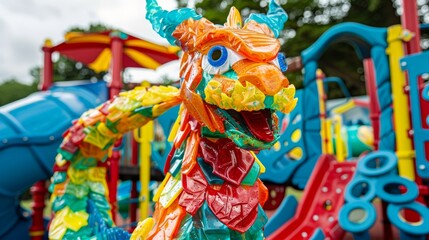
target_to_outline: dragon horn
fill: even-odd
[[[158,4],[156,0],[146,0],[146,9],[147,11],[146,15],[146,19],[150,21],[154,30],[162,37],[168,40],[170,44],[176,44],[176,39],[172,35],[176,28],[184,21],[191,18],[195,20],[203,18],[195,12],[195,10],[188,8],[184,8],[171,11],[170,12],[162,9]]]
[[[272,31],[275,37],[277,38],[284,27],[284,25],[288,19],[288,15],[287,14],[279,4],[277,4],[275,0],[271,0],[269,7],[268,13],[266,15],[262,14],[251,14],[249,17],[246,21],[253,20],[261,24],[266,24]]]

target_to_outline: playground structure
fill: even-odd
[[[386,216],[394,226],[400,230],[401,239],[421,239],[427,234],[428,210],[427,167],[429,156],[428,132],[429,120],[428,112],[429,86],[420,76],[427,74],[428,58],[427,52],[406,57],[401,44],[411,45],[405,49],[417,49],[410,42],[418,38],[418,30],[408,27],[409,33],[398,25],[387,29],[379,28],[371,28],[356,24],[343,24],[335,27],[327,32],[311,47],[302,53],[302,57],[305,68],[304,90],[297,91],[296,96],[299,100],[297,107],[290,114],[287,128],[279,140],[281,147],[261,152],[258,156],[266,166],[266,173],[260,177],[267,181],[283,184],[291,183],[294,187],[305,190],[303,197],[299,204],[292,196],[288,196],[281,205],[276,215],[271,218],[266,227],[265,232],[269,239],[323,239],[327,237],[338,239],[344,235],[344,230],[354,234],[355,239],[368,239],[369,235],[368,230],[374,225],[376,214],[370,202],[377,196],[383,200]],[[323,76],[317,73],[317,60],[329,44],[337,40],[351,41],[355,46],[364,63],[369,98],[370,118],[374,135],[373,148],[382,151],[364,156],[357,164],[349,159],[354,157],[348,144],[343,144],[338,130],[343,122],[328,113],[324,98]],[[349,213],[357,210],[364,212],[364,217],[353,223]],[[398,217],[403,208],[415,210],[414,216],[405,213],[404,217]],[[401,91],[408,87],[406,75],[401,69],[408,72],[409,91]],[[388,238],[390,225],[384,228],[384,236]],[[416,218],[415,213],[420,221],[408,222],[403,220]],[[362,164],[362,162],[381,161],[378,164]],[[410,32],[415,33],[414,38],[410,38]],[[410,129],[414,129],[413,134],[408,134]],[[383,190],[388,184],[390,189]],[[285,116],[279,116],[281,122]],[[332,179],[340,180],[332,183]],[[410,112],[409,117],[404,112]],[[416,198],[420,203],[414,202]]]
[[[280,145],[287,147],[261,152],[266,156],[272,156],[265,163],[267,170],[261,179],[280,184],[289,184],[300,189],[305,188],[302,201],[297,205],[292,195],[287,197],[278,210],[279,214],[272,217],[265,228],[269,239],[341,239],[346,231],[353,233],[355,239],[370,239],[369,229],[374,225],[376,218],[384,220],[383,230],[376,233],[379,239],[382,231],[384,239],[393,239],[391,223],[399,230],[401,239],[424,239],[428,233],[428,189],[426,172],[429,149],[426,136],[428,108],[427,95],[428,83],[423,81],[422,75],[428,72],[425,58],[427,53],[419,53],[419,27],[416,22],[415,1],[406,1],[402,26],[394,26],[387,28],[373,28],[351,23],[340,24],[327,31],[310,47],[302,53],[302,62],[304,69],[304,88],[296,94],[300,100],[296,108],[290,115],[289,125],[280,141]],[[323,78],[317,72],[317,61],[328,46],[339,41],[350,43],[361,58],[364,65],[371,124],[373,131],[373,149],[382,151],[369,154],[360,160],[353,178],[347,172],[353,162],[345,161],[351,150],[348,146],[340,144],[337,124],[343,119],[328,118],[323,90]],[[381,201],[381,215],[377,215],[371,202],[377,196]],[[325,154],[334,154],[334,144],[337,162],[327,166]],[[332,174],[343,173],[336,178],[338,182],[332,182]],[[336,136],[336,141],[332,141],[331,133]],[[297,159],[291,152],[299,152]],[[405,56],[406,53],[417,53],[412,56]],[[345,200],[336,196],[345,194]],[[308,197],[318,201],[307,201]],[[355,214],[362,214],[356,220]],[[408,70],[408,75],[400,70]],[[326,165],[321,171],[322,164]]]

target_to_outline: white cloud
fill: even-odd
[[[152,29],[149,23],[145,18],[145,0],[79,0],[67,1],[45,0],[22,0],[18,1],[6,0],[0,0],[0,82],[13,77],[27,83],[32,80],[28,70],[37,65],[41,65],[43,58],[41,48],[45,39],[50,38],[55,44],[61,42],[64,34],[67,29],[76,26],[87,27],[91,23],[102,23],[154,42],[166,44],[166,41],[160,38]],[[159,0],[160,5],[164,8],[168,10],[174,9],[177,5],[176,0]]]

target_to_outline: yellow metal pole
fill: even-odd
[[[333,144],[332,131],[332,126],[333,122],[332,119],[327,119],[326,122],[326,136],[328,140],[327,145],[327,153],[330,154],[334,154]]]
[[[414,160],[415,154],[412,146],[412,142],[407,132],[410,130],[409,102],[408,95],[404,89],[406,85],[406,78],[400,67],[400,59],[404,56],[403,41],[411,40],[411,34],[404,31],[401,25],[395,25],[388,28],[388,35],[387,39],[388,43],[388,47],[386,51],[389,56],[393,102],[393,110],[395,126],[396,144],[396,153],[398,157],[398,165],[399,175],[413,181],[415,180],[415,171]]]
[[[327,136],[328,127],[326,123],[326,117],[327,119],[325,101],[324,94],[325,96],[323,83],[324,75],[322,71],[323,70],[318,69],[316,75],[316,82],[318,90],[319,100],[319,107],[321,126],[321,132],[320,130],[321,137],[322,153],[324,154],[328,153],[328,142],[330,141]]]
[[[140,219],[144,219],[148,217],[149,204],[150,200],[149,195],[150,169],[151,143],[154,138],[154,125],[153,121],[149,121],[146,125],[139,129],[140,134],[135,132],[135,138],[139,143],[139,150],[140,172],[140,182],[141,186],[140,195],[140,205],[139,209],[140,215]]]
[[[344,162],[345,158],[344,150],[344,142],[341,134],[341,130],[342,122],[341,117],[337,115],[337,116],[334,117],[334,130],[336,150],[337,161],[340,162]]]

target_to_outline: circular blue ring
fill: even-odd
[[[370,202],[371,201],[375,198],[376,194],[375,185],[374,181],[371,179],[359,177],[354,179],[347,185],[347,186],[345,190],[344,197],[347,202],[364,201]],[[363,184],[366,183],[368,187],[368,192],[364,195],[360,197],[356,197],[353,193],[354,188],[360,186],[358,185]]]
[[[396,169],[397,163],[397,159],[393,152],[385,151],[376,151],[378,152],[373,152],[368,154],[365,156],[360,160],[359,161],[357,165],[357,171],[364,175],[371,177],[374,177],[383,175],[388,173],[395,169]],[[385,159],[386,161],[382,167],[378,168],[371,168],[367,166],[368,162],[378,158]]]
[[[419,193],[418,188],[415,182],[409,180],[398,176],[391,176],[379,179],[376,183],[376,193],[378,197],[387,202],[399,204],[400,203],[405,203],[414,201],[418,196]],[[392,194],[385,191],[385,187],[389,184],[396,184],[405,186],[408,191],[403,194]]]
[[[221,67],[227,61],[228,57],[228,52],[225,46],[217,45],[210,49],[207,56],[209,64],[213,66],[214,67]],[[212,54],[216,51],[220,51],[221,53],[220,57],[216,60],[212,58]]]
[[[376,220],[376,211],[373,205],[367,202],[359,201],[347,203],[341,209],[339,213],[339,223],[342,228],[347,231],[353,233],[358,233],[363,232],[367,230],[372,227]],[[356,209],[361,209],[366,212],[366,216],[365,220],[359,223],[351,222],[349,219],[349,214]]]
[[[429,101],[429,84],[427,84],[424,88],[422,92],[422,97],[424,100]]]
[[[389,204],[387,208],[387,215],[390,221],[400,230],[413,235],[424,235],[429,234],[429,209],[425,206],[421,204],[416,202],[410,203],[401,205]],[[410,224],[406,222],[404,222],[403,218],[399,214],[402,209],[410,209],[415,211],[419,213],[422,221],[419,225],[414,224]]]

